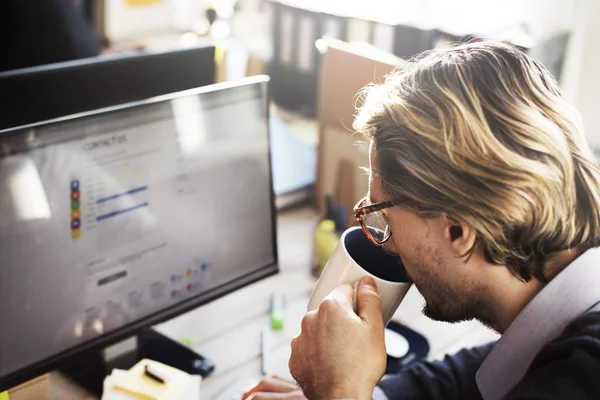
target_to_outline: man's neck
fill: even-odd
[[[493,322],[489,321],[483,321],[488,323],[498,332],[503,333],[512,323],[523,309],[543,288],[546,284],[534,278],[527,282],[523,282],[516,277],[506,268],[490,268],[490,278],[494,284],[490,286],[492,302],[495,306],[494,317]],[[557,253],[547,261],[545,265],[546,277],[550,281],[577,258],[582,253],[578,250],[573,249]]]

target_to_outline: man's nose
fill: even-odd
[[[394,255],[398,255],[399,251],[396,245],[393,237],[391,237],[382,245],[383,249],[387,254]]]

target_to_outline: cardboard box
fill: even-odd
[[[349,43],[325,38],[317,42],[322,57],[319,92],[318,121],[319,141],[317,163],[317,174],[315,186],[314,204],[319,210],[324,211],[324,198],[328,195],[332,195],[335,205],[343,205],[348,212],[350,222],[354,221],[351,211],[356,202],[366,195],[368,187],[368,174],[360,168],[368,166],[368,145],[361,136],[352,130],[357,105],[357,94],[367,85],[373,82],[382,82],[387,74],[393,70],[404,65],[405,61],[386,52],[377,49],[367,43]]]

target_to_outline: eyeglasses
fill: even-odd
[[[353,210],[353,214],[359,223],[363,231],[369,240],[376,246],[382,246],[391,236],[391,232],[385,216],[382,210],[392,207],[396,204],[390,201],[369,204],[369,200],[365,197],[357,203]]]

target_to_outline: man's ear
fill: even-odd
[[[444,236],[454,250],[455,255],[458,257],[464,256],[474,245],[476,238],[476,231],[471,225],[457,220],[443,213],[443,219],[445,227],[444,232]]]

